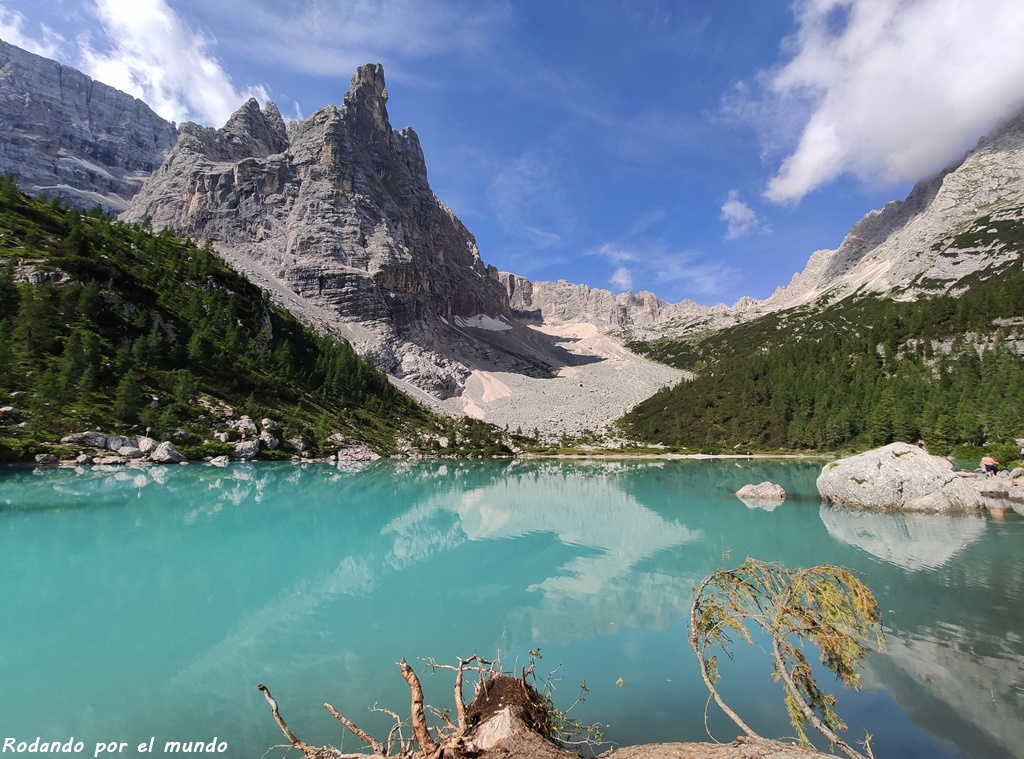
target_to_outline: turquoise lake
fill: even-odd
[[[617,744],[705,739],[706,694],[685,635],[693,587],[720,564],[735,566],[749,555],[795,567],[828,562],[857,569],[883,608],[887,650],[867,658],[861,692],[834,690],[852,742],[871,732],[876,757],[1024,757],[1024,519],[1010,512],[1004,517],[876,514],[823,506],[813,485],[821,462],[713,461],[381,461],[357,472],[324,465],[244,464],[109,470],[0,470],[0,741],[82,741],[82,756],[93,756],[96,742],[125,742],[121,756],[139,756],[138,745],[154,738],[154,753],[162,756],[165,740],[227,743],[223,756],[254,759],[295,755],[275,746],[283,741],[256,683],[268,685],[291,728],[305,741],[363,750],[322,707],[325,700],[369,732],[386,735],[390,718],[368,711],[375,703],[407,716],[410,695],[394,664],[405,656],[421,673],[428,703],[452,706],[452,672],[429,673],[422,657],[453,664],[459,656],[500,654],[507,668],[524,666],[530,649],[541,648],[536,671],[551,680],[556,705],[570,707],[584,679],[590,691],[571,716],[608,725],[603,734]],[[723,696],[756,731],[775,738],[793,735],[765,651],[738,643],[733,661],[721,656]],[[768,480],[781,484],[791,496],[773,511],[748,507],[732,495],[740,486]],[[712,706],[707,723],[718,740],[733,740],[738,730]]]

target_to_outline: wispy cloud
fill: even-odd
[[[562,184],[562,175],[555,157],[529,153],[507,163],[495,173],[490,183],[488,195],[496,217],[505,231],[526,240],[537,248],[557,248],[566,237],[570,235],[575,223],[575,218]]]
[[[41,39],[32,36],[25,31],[25,19],[23,15],[0,4],[0,39],[35,54],[51,58],[57,57],[61,46],[65,41],[63,37],[45,24],[40,24],[39,35]]]
[[[621,291],[631,291],[633,287],[633,282],[632,275],[629,269],[623,266],[619,266],[615,271],[609,281],[615,288]]]
[[[389,80],[416,80],[421,76],[415,62],[434,56],[488,50],[496,32],[512,15],[506,0],[481,5],[467,0],[386,0],[340,3],[333,0],[311,0],[284,4],[271,0],[247,0],[241,13],[238,0],[207,0],[193,13],[217,27],[224,39],[214,39],[189,25],[167,0],[96,0],[82,4],[82,10],[98,22],[99,28],[79,35],[77,50],[69,50],[61,36],[44,26],[37,34],[25,29],[25,17],[0,5],[0,37],[28,50],[74,65],[93,77],[144,100],[164,117],[178,121],[193,120],[218,127],[251,95],[264,102],[268,98],[264,86],[233,83],[220,58],[228,49],[237,56],[255,58],[305,75],[346,76],[366,62],[386,62]]]
[[[266,101],[266,92],[260,86],[237,89],[220,63],[210,50],[211,44],[201,33],[189,29],[164,0],[97,0],[94,10],[106,36],[98,41],[85,34],[79,40],[83,70],[94,78],[143,99],[158,113],[166,118],[178,121],[189,119],[219,127],[250,95]]]
[[[488,49],[495,29],[505,23],[510,15],[508,3],[503,0],[481,4],[464,0],[377,0],[373,2],[338,2],[334,0],[309,0],[298,3],[281,3],[276,0],[251,0],[243,17],[238,17],[236,0],[211,0],[205,12],[231,22],[235,31],[232,44],[241,52],[251,54],[253,37],[260,39],[259,54],[262,59],[301,73],[334,77],[348,73],[368,62],[383,62],[392,81],[419,77],[413,62],[428,57],[453,53],[465,54]]]
[[[586,255],[597,256],[618,268],[610,281],[622,289],[631,289],[634,282],[639,280],[656,283],[661,292],[672,290],[700,296],[716,296],[724,290],[726,283],[736,278],[736,271],[726,266],[701,263],[694,252],[668,248],[660,244],[640,245],[630,245],[619,243],[607,243],[587,252]],[[628,279],[629,287],[622,286]]]
[[[726,223],[725,239],[733,240],[770,231],[769,228],[752,208],[740,199],[738,191],[734,189],[729,192],[727,199],[721,208],[720,219]]]
[[[999,119],[1024,103],[1024,14],[1017,0],[799,0],[795,4],[797,32],[785,45],[791,56],[786,63],[733,92],[727,110],[756,119],[771,148],[783,148],[786,155],[764,193],[767,199],[781,203],[798,201],[806,194],[848,172],[871,186],[917,180],[932,174],[962,154]],[[790,142],[778,138],[788,131]]]

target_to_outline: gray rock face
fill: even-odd
[[[784,501],[787,495],[785,490],[779,485],[766,481],[759,484],[747,484],[740,488],[735,495],[749,508],[754,508],[772,511]]]
[[[736,492],[736,496],[742,499],[749,498],[753,499],[774,500],[781,501],[785,499],[787,495],[786,491],[779,485],[766,481],[759,484],[748,484],[743,486]]]
[[[81,72],[0,41],[0,173],[12,173],[23,191],[33,195],[42,192],[61,196],[78,207],[89,208],[98,204],[111,211],[121,211],[172,147],[177,136],[174,125],[158,116],[147,104],[107,85],[92,80]]]
[[[364,445],[356,445],[354,446],[348,446],[339,450],[336,456],[337,461],[342,462],[370,462],[375,461],[381,458],[380,456]]]
[[[260,282],[272,280],[335,322],[356,326],[346,334],[362,350],[371,350],[378,365],[439,395],[456,393],[462,365],[445,348],[465,340],[452,325],[455,317],[508,315],[507,297],[494,269],[484,268],[473,236],[430,189],[418,137],[410,128],[394,131],[387,120],[385,79],[379,64],[360,67],[341,106],[329,106],[286,128],[272,103],[264,111],[251,99],[219,130],[184,124],[175,148],[137,196],[123,218],[134,222],[150,216],[155,229],[167,226],[193,238],[214,240],[218,250]]]
[[[498,277],[508,293],[509,306],[518,318],[528,321],[543,321],[554,324],[588,322],[605,331],[627,328],[641,328],[655,326],[676,318],[692,318],[711,313],[713,309],[688,300],[675,304],[668,303],[648,291],[614,294],[607,290],[576,284],[563,280],[555,282],[534,282],[514,274],[500,271]]]
[[[243,415],[237,420],[229,425],[239,433],[239,434],[253,436],[259,434],[259,429],[250,417]]]
[[[834,298],[840,298],[859,290],[887,294],[897,289],[901,298],[912,298],[919,294],[941,290],[972,273],[1003,262],[1017,255],[1016,251],[992,247],[950,248],[950,237],[986,213],[994,220],[1021,219],[1024,202],[1024,111],[1019,111],[1001,124],[961,160],[938,175],[916,185],[905,200],[888,203],[883,209],[870,212],[854,225],[838,249],[814,252],[803,271],[795,275],[789,285],[778,289],[767,301],[754,302],[754,314],[811,302],[827,292]]]
[[[891,511],[930,511],[947,512],[972,511],[984,507],[983,497],[969,482],[955,473],[950,462],[940,457],[930,455],[915,446],[904,443],[895,443],[828,464],[823,469],[817,480],[817,488],[822,498],[837,505]]]

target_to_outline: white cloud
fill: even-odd
[[[660,289],[681,291],[703,296],[713,296],[721,292],[727,284],[736,278],[737,274],[731,267],[700,263],[692,252],[667,249],[660,245],[628,245],[617,243],[607,243],[585,254],[604,259],[618,268],[610,281],[619,286],[625,276],[629,276],[629,286],[621,289],[631,289],[637,279],[657,283]]]
[[[238,0],[209,0],[203,11],[229,23],[235,34],[235,44],[241,52],[252,54],[254,38],[259,39],[258,51],[262,60],[274,62],[296,71],[321,76],[349,75],[360,65],[370,62],[384,62],[390,79],[397,80],[420,76],[410,61],[441,54],[474,52],[489,49],[494,28],[509,20],[510,12],[507,1],[478,3],[465,0],[385,0],[345,2],[334,0],[307,0],[303,2],[283,3],[273,0],[251,0],[243,15],[238,15]]]
[[[754,210],[739,198],[738,190],[730,190],[726,201],[721,208],[720,219],[726,222],[727,227],[725,239],[733,240],[759,233],[770,231]]]
[[[221,64],[208,50],[209,42],[203,35],[188,28],[164,0],[97,0],[95,10],[106,36],[97,47],[89,36],[79,38],[83,70],[94,78],[142,99],[163,117],[177,121],[194,120],[219,127],[250,95],[264,101],[268,98],[262,87],[252,87],[237,91]]]
[[[0,39],[35,54],[50,58],[57,58],[60,46],[65,41],[62,36],[44,24],[40,24],[40,32],[43,40],[35,39],[27,35],[24,30],[25,20],[24,16],[16,11],[7,9],[4,5],[0,4]]]
[[[924,179],[960,156],[999,120],[1024,102],[1024,7],[1019,0],[797,0],[795,8],[798,31],[786,46],[793,56],[778,69],[762,73],[762,103],[747,104],[748,113],[779,120],[761,125],[770,144],[779,138],[772,126],[790,126],[793,112],[801,115],[799,139],[786,145],[786,156],[764,195],[773,202],[793,202],[847,172],[874,186]],[[742,95],[731,103],[734,116]]]
[[[615,271],[609,281],[614,286],[621,291],[631,291],[633,286],[633,279],[630,271],[627,267],[620,266]]]

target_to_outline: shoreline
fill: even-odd
[[[511,456],[471,456],[418,455],[386,456],[380,458],[390,460],[433,460],[440,461],[463,460],[470,461],[493,460],[613,460],[617,461],[698,460],[827,460],[834,458],[835,454],[784,454],[780,453],[726,454],[631,453],[614,451],[606,452],[595,451],[591,453],[527,453]],[[208,459],[197,459],[178,462],[159,462],[142,459],[131,459],[121,462],[81,464],[71,460],[50,464],[42,464],[32,461],[0,462],[0,469],[13,468],[73,469],[79,467],[142,468],[154,466],[180,466],[188,464],[222,466],[239,463],[337,464],[338,460],[332,457],[311,458],[230,460],[221,464],[214,464]]]

